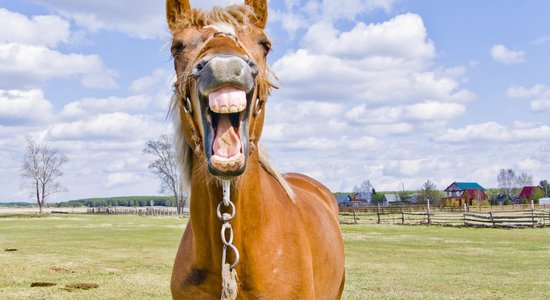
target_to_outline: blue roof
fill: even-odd
[[[480,189],[485,190],[482,186],[477,183],[473,182],[454,182],[457,186],[463,190],[468,189]]]

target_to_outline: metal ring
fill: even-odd
[[[222,214],[221,211],[221,206],[223,203],[223,201],[219,203],[216,210],[217,210],[217,215],[218,219],[225,222],[225,221],[229,221],[233,219],[235,215],[235,212],[236,210],[234,205],[230,200],[229,204],[231,208],[231,214],[227,213]]]
[[[185,102],[184,100],[183,107],[184,111],[190,114],[192,114],[193,110],[193,108],[191,104],[190,99],[189,97],[185,97]]]
[[[227,223],[224,223],[222,226],[221,232],[221,236],[223,244],[225,245],[229,245],[233,243],[233,232],[231,224]],[[227,241],[226,237],[226,233],[228,229],[229,231],[229,241]]]
[[[257,99],[256,100],[256,101],[254,109],[254,116],[256,116],[260,114],[263,108],[262,105],[263,107],[263,100],[262,102],[259,98]]]
[[[227,253],[227,248],[231,248],[233,251],[235,255],[235,260],[232,265],[231,263],[230,269],[234,269],[237,264],[239,263],[240,259],[239,251],[237,249],[233,244],[228,244],[230,245],[224,245],[222,253],[222,265],[226,263],[226,257],[227,259],[226,251]]]

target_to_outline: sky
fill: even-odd
[[[441,190],[455,181],[475,181],[487,188],[496,187],[499,168],[509,168],[532,175],[535,183],[550,178],[550,74],[550,2],[543,0],[447,0],[271,0],[269,4],[269,18],[266,31],[274,46],[268,60],[280,80],[267,103],[265,124],[261,142],[267,149],[280,171],[304,173],[317,179],[334,191],[348,191],[368,179],[378,191],[417,190],[429,179]],[[174,130],[167,113],[174,78],[173,63],[169,53],[170,35],[165,20],[164,1],[92,0],[0,0],[0,201],[33,201],[31,193],[23,188],[20,173],[27,136],[42,140],[66,155],[69,160],[63,167],[64,175],[61,180],[68,191],[51,196],[50,202],[85,198],[160,194],[160,183],[146,167],[153,158],[142,153],[146,142]],[[231,0],[191,0],[191,6],[206,9],[242,2]]]

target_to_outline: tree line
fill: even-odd
[[[99,198],[76,200],[52,204],[55,207],[63,207],[86,206],[90,207],[111,206],[148,206],[152,203],[156,206],[173,206],[177,208],[178,213],[183,213],[183,209],[187,204],[188,195],[185,191],[177,160],[176,149],[172,135],[162,135],[156,140],[148,140],[142,154],[153,156],[153,161],[148,165],[149,170],[159,178],[161,194],[171,195],[164,197],[136,197]],[[62,168],[69,158],[58,149],[51,147],[46,141],[26,136],[26,148],[20,171],[22,182],[21,187],[29,191],[30,197],[34,198],[41,214],[45,212],[46,205],[52,195],[68,190],[59,182],[63,174]]]

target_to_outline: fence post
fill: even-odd
[[[495,227],[495,222],[494,221],[492,212],[489,212],[490,220],[492,223],[492,227]]]
[[[431,216],[430,205],[430,201],[431,200],[427,199],[427,219],[428,225],[431,225]]]
[[[532,223],[533,221],[532,225],[533,229],[535,226],[535,219],[534,208],[535,210],[534,204],[534,200],[531,200],[531,207]]]
[[[467,225],[466,216],[466,204],[464,201],[463,206],[463,221],[465,227]]]
[[[354,208],[352,211],[353,212],[353,216],[354,224],[357,224],[356,213]]]
[[[402,207],[401,208],[401,212],[402,218],[401,216],[402,225],[404,225],[404,215]]]
[[[380,214],[380,205],[378,202],[377,207],[377,224],[380,224],[381,223]]]

